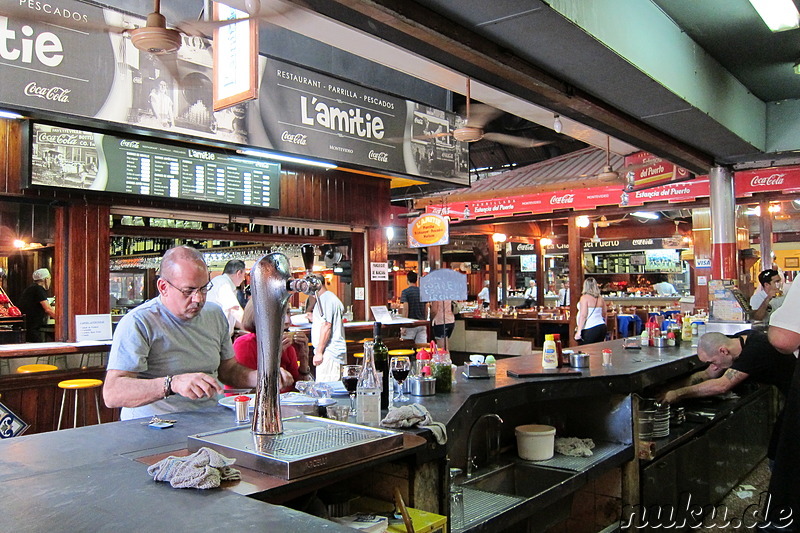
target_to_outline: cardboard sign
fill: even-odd
[[[467,300],[467,276],[454,270],[448,269],[439,269],[431,272],[420,279],[420,300],[425,302],[436,301],[453,300],[460,301]]]
[[[370,281],[388,281],[389,277],[389,273],[388,262],[370,262]]]
[[[4,405],[0,402],[0,439],[4,439],[18,436],[28,429],[29,425],[21,419]]]
[[[112,340],[111,314],[94,314],[92,315],[75,315],[76,329],[76,341],[97,340]]]

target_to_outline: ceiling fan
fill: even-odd
[[[611,226],[612,224],[616,224],[621,222],[627,218],[627,214],[621,218],[613,220],[609,220],[605,215],[602,215],[595,224],[597,228],[598,227],[605,228]]]
[[[466,122],[464,126],[454,129],[452,133],[437,134],[437,136],[452,135],[457,141],[469,143],[485,140],[520,148],[533,148],[551,143],[534,139],[493,132],[485,132],[485,126],[493,120],[503,114],[502,111],[484,104],[471,105],[470,88],[470,78],[466,79]]]
[[[618,172],[613,169],[610,162],[610,136],[607,135],[606,160],[606,164],[601,172],[596,175],[597,180],[608,182],[618,180],[620,176]]]
[[[601,239],[598,235],[597,230],[598,226],[598,222],[594,222],[593,224],[594,228],[594,234],[591,238],[590,241],[593,243],[600,243]]]

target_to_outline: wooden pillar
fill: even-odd
[[[491,235],[487,236],[488,247],[490,251],[490,258],[491,260],[490,265],[489,278],[490,284],[489,289],[490,299],[489,297],[490,305],[490,310],[495,311],[498,305],[497,293],[498,281],[498,272],[499,268],[498,257],[499,253],[498,253],[494,242]]]
[[[544,251],[540,239],[536,239],[534,245],[537,264],[537,270],[535,274],[535,278],[537,287],[536,302],[536,306],[544,306],[545,302],[546,282],[546,273],[544,257]]]
[[[55,270],[53,274],[53,280],[57,314],[55,336],[56,341],[75,341],[74,316],[86,314],[105,314],[110,312],[109,292],[110,288],[110,207],[102,205],[75,204],[68,207],[56,207],[56,229]]]
[[[363,259],[364,243],[366,238],[367,264],[365,269],[363,260],[357,261],[362,270],[359,276],[356,272],[355,267],[356,261],[354,261],[354,281],[360,284],[353,287],[363,286],[368,288],[369,305],[386,305],[388,297],[388,281],[369,281],[369,262],[388,262],[388,241],[382,227],[369,227],[364,234],[353,234],[353,250],[360,250],[361,259]],[[367,320],[369,316],[364,300],[354,301],[354,312],[355,320]],[[357,240],[360,246],[354,245]]]
[[[584,277],[584,259],[583,248],[580,236],[580,229],[576,224],[577,215],[569,215],[567,231],[569,256],[568,264],[570,273],[568,283],[570,294],[569,347],[578,344],[574,339],[573,333],[577,324],[577,305],[582,292]]]
[[[708,309],[709,305],[708,282],[711,278],[711,270],[709,267],[699,268],[695,267],[701,260],[710,261],[712,256],[711,214],[709,208],[696,208],[692,210],[692,237],[694,252],[694,262],[695,268],[692,269],[693,283],[693,293],[695,297],[695,301],[694,305],[696,309]],[[702,283],[698,282],[701,277],[705,278]]]

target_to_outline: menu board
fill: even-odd
[[[265,160],[194,147],[156,142],[139,138],[128,138],[38,123],[33,123],[32,128],[30,185],[68,188],[178,199],[279,209],[280,164]]]

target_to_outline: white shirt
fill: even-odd
[[[671,295],[676,295],[679,293],[676,289],[671,283],[667,282],[660,282],[653,285],[653,287],[658,295],[662,295],[666,296]]]
[[[232,335],[237,321],[241,322],[243,315],[243,310],[238,300],[236,293],[236,287],[230,277],[226,274],[222,274],[212,279],[212,287],[208,293],[206,301],[216,303],[222,308],[229,325],[229,334]]]
[[[773,309],[773,311],[768,319],[770,326],[774,326],[795,332],[800,333],[800,316],[797,311],[800,307],[800,289],[795,289],[794,283],[781,299],[781,304],[785,303],[788,305],[782,305],[777,309]],[[753,299],[757,293],[751,297],[751,308],[753,304]],[[766,292],[760,287],[760,292]],[[778,298],[771,300],[774,302]]]
[[[489,290],[488,286],[484,286],[479,293],[477,297],[479,301],[480,300],[484,302],[488,302],[490,297]]]
[[[767,294],[763,287],[760,287],[751,297],[749,302],[752,309],[754,310],[758,309],[767,298]],[[771,323],[770,318],[775,311],[783,305],[785,296],[773,298],[768,305],[767,313],[764,318],[764,323]],[[789,329],[788,327],[783,329]]]
[[[568,288],[561,288],[558,292],[558,306],[570,306],[570,294]]]

